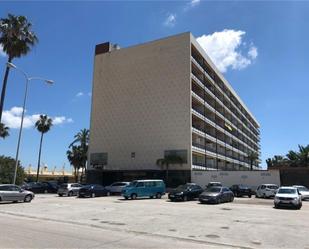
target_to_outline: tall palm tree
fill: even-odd
[[[35,34],[32,30],[32,25],[25,16],[16,16],[9,13],[7,18],[0,18],[0,44],[3,48],[3,51],[7,54],[9,64],[15,58],[21,57],[21,56],[25,55],[30,52],[32,46],[33,46],[39,41]],[[3,109],[6,90],[7,83],[10,67],[6,66],[3,82],[1,95],[0,102],[0,121],[1,123]]]
[[[175,154],[168,154],[170,155],[165,155],[164,158],[158,159],[157,158],[156,164],[159,166],[164,167],[165,165],[165,172],[166,174],[165,179],[167,184],[168,184],[169,170],[169,166],[172,164],[178,164],[182,165],[184,161],[183,158]]]
[[[255,162],[257,161],[259,157],[258,153],[252,151],[251,150],[247,156],[248,159],[250,163],[250,168],[251,172],[253,170],[253,166],[254,162]]]
[[[71,150],[66,151],[67,157],[70,163],[74,168],[75,181],[78,182],[79,169],[82,167],[82,154],[83,154],[82,150],[80,146],[73,146],[72,145]]]
[[[69,148],[73,146],[73,145],[77,143],[79,144],[82,155],[80,158],[81,162],[82,173],[82,177],[84,175],[84,171],[86,167],[87,161],[89,138],[89,129],[82,129],[74,136],[74,140],[69,146]]]
[[[1,123],[0,124],[0,138],[1,138],[5,139],[8,135],[9,137],[9,127],[6,127],[5,124]]]
[[[52,119],[50,118],[46,115],[40,115],[40,117],[38,121],[35,124],[36,129],[41,133],[40,145],[39,149],[38,164],[37,172],[36,181],[38,181],[39,175],[40,166],[41,152],[43,139],[43,135],[49,131],[52,125]]]

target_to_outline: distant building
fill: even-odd
[[[127,48],[120,48],[108,42],[96,46],[95,53],[93,83],[90,138],[89,153],[90,158],[87,168],[88,181],[102,183],[104,177],[104,182],[123,179],[127,180],[139,178],[160,178],[164,176],[164,170],[156,165],[156,160],[170,154],[176,154],[183,158],[184,163],[180,165],[170,165],[170,177],[176,182],[183,182],[190,181],[192,170],[242,170],[250,168],[250,163],[247,157],[250,152],[259,152],[259,123],[251,113],[230,85],[203,50],[190,32],[177,35]],[[254,162],[254,169],[258,169],[258,163]]]
[[[74,179],[74,172],[72,171],[66,171],[64,165],[61,170],[57,170],[55,166],[52,170],[48,169],[48,166],[46,165],[40,167],[39,178],[42,180],[48,180],[55,179],[63,177],[67,177],[70,179]],[[36,178],[37,172],[37,167],[35,167],[33,168],[30,164],[25,170],[26,176],[32,178]]]

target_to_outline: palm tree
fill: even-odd
[[[248,161],[249,159],[250,164],[250,168],[251,172],[253,170],[253,166],[254,162],[255,162],[257,161],[259,157],[258,153],[252,151],[251,150],[247,156]]]
[[[70,163],[74,168],[75,181],[78,182],[78,178],[79,170],[82,166],[81,164],[82,160],[82,154],[83,154],[82,150],[80,146],[73,146],[72,145],[71,150],[66,151],[67,157]]]
[[[9,13],[7,18],[0,18],[0,45],[2,45],[4,51],[8,56],[8,62],[10,63],[15,58],[17,58],[27,54],[31,49],[31,47],[35,45],[38,41],[37,37],[33,31],[31,31],[32,25],[25,16],[16,16]],[[2,89],[0,103],[0,121],[1,123],[3,109],[6,90],[7,83],[10,67],[6,66],[6,70],[4,76]]]
[[[73,146],[74,144],[78,143],[82,154],[80,158],[81,162],[82,173],[82,177],[84,175],[84,171],[86,167],[88,151],[89,137],[89,129],[82,129],[74,136],[74,140],[69,146],[69,148]]]
[[[38,181],[39,175],[40,166],[41,152],[43,139],[43,135],[49,131],[52,125],[52,119],[50,118],[46,115],[40,115],[40,116],[39,120],[35,123],[35,126],[40,133],[41,133],[40,145],[39,150],[38,163],[37,174],[36,181]]]
[[[165,165],[165,171],[166,175],[165,178],[167,185],[168,183],[169,169],[169,165],[172,164],[178,164],[182,165],[183,161],[184,162],[183,158],[175,154],[168,154],[170,155],[165,155],[164,158],[158,159],[157,158],[156,164],[159,166],[164,167]]]
[[[6,124],[0,123],[0,137],[4,139],[8,136],[9,136],[9,128],[4,125]]]

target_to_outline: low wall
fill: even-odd
[[[269,183],[276,184],[280,186],[280,174],[279,170],[269,170],[265,171],[192,171],[191,176],[191,181],[203,187],[204,187],[210,182],[221,182],[225,186],[229,187],[235,184],[243,184],[252,187],[252,189],[256,189],[260,184],[264,184]]]

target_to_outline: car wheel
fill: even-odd
[[[71,190],[68,194],[69,197],[73,196],[73,192]]]
[[[253,196],[251,194],[247,196],[250,198]]]
[[[232,196],[231,195],[230,202],[233,202],[234,200],[234,196]]]
[[[161,199],[162,196],[161,193],[157,193],[156,196],[157,199]]]
[[[106,196],[110,196],[112,194],[108,191],[106,194]]]
[[[217,204],[220,204],[221,203],[221,199],[219,197],[217,200]]]
[[[45,189],[44,192],[45,194],[48,193],[48,190]]]
[[[265,193],[263,193],[263,198],[267,198]]]
[[[127,201],[129,199],[126,195],[125,198]]]
[[[131,194],[131,199],[134,200],[137,198],[137,194]]]
[[[153,196],[150,196],[150,199],[153,199]]]
[[[188,201],[188,197],[185,195],[184,197],[183,195],[183,199],[182,197],[183,201]]]
[[[26,195],[24,199],[24,202],[31,202],[32,198],[32,196],[30,195]]]
[[[279,206],[276,204],[274,204],[274,208],[275,206],[276,210]]]
[[[95,193],[92,193],[91,196],[93,198],[95,198],[96,197]]]
[[[300,210],[302,206],[302,204],[300,204],[295,208],[298,210]]]
[[[62,194],[57,194],[61,197],[64,195]]]

